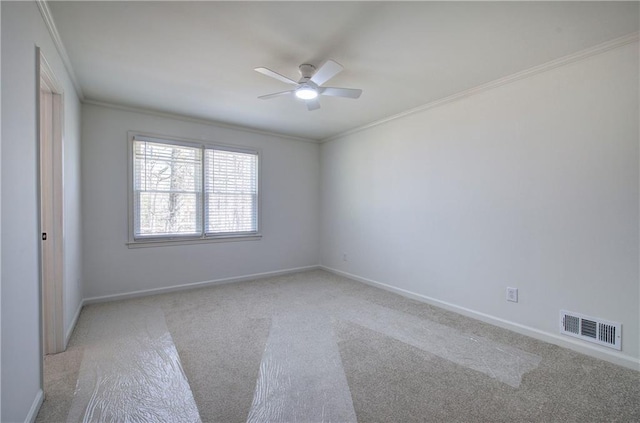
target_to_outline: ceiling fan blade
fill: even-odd
[[[359,98],[362,93],[361,89],[340,88],[332,87],[324,87],[321,91],[322,96],[323,95],[333,96],[356,99]]]
[[[306,103],[308,110],[311,111],[316,110],[320,108],[320,104],[317,98],[315,99],[307,100]]]
[[[319,86],[326,82],[343,70],[343,66],[336,62],[332,60],[327,60],[313,75],[310,80],[312,82]]]
[[[257,97],[264,100],[269,99],[280,96],[290,94],[292,94],[296,91],[294,90],[290,90],[286,91],[270,94]]]
[[[295,81],[289,78],[278,73],[267,68],[261,67],[260,67],[253,69],[256,71],[262,74],[273,78],[281,81],[282,82],[294,85],[298,85],[298,82]]]

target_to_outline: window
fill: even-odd
[[[136,134],[131,137],[132,165],[132,215],[130,242],[177,241],[199,240],[258,236],[258,155],[256,151],[213,145],[205,145],[179,140],[164,139]]]

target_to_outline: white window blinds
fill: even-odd
[[[207,234],[222,233],[256,232],[257,225],[257,156],[253,154],[207,149],[205,153],[205,187],[206,230]]]
[[[254,152],[241,152],[206,146],[191,146],[164,140],[135,137],[133,143],[133,240],[181,238],[201,238],[241,234],[256,234],[258,229],[258,155]]]

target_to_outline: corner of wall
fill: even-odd
[[[83,299],[82,298],[73,317],[71,323],[67,329],[66,328],[64,343],[64,349],[66,350],[68,344],[75,328],[82,310],[85,304],[85,300]]]

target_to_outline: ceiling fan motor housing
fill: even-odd
[[[311,77],[312,77],[316,70],[315,66],[308,64],[303,64],[299,66],[299,71],[302,77],[299,82],[302,83],[309,81]]]

